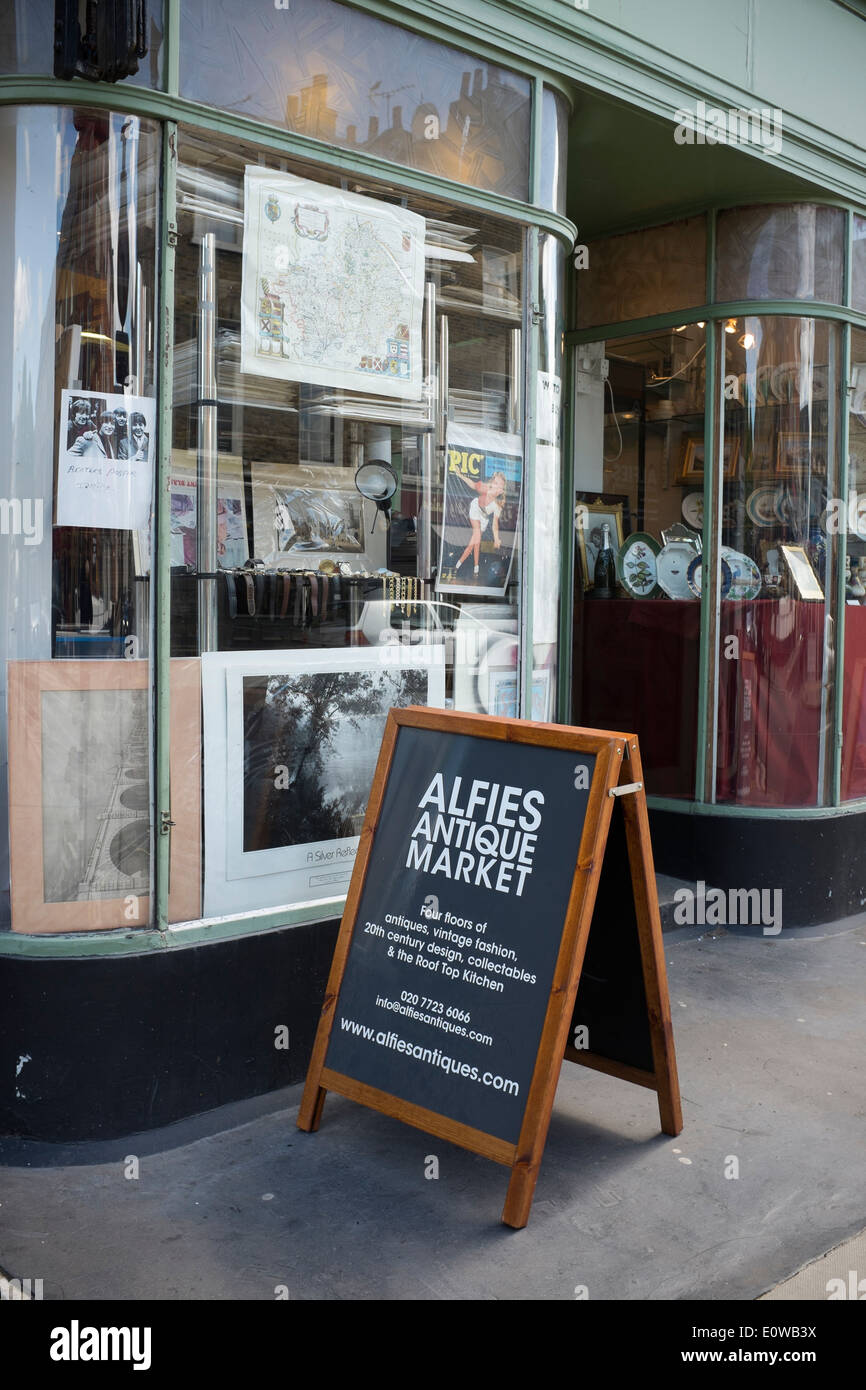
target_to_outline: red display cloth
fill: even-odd
[[[721,604],[717,800],[751,805],[803,807],[817,804],[825,609],[821,602],[764,599],[750,602],[728,601]],[[832,711],[828,700],[826,714],[829,719]]]
[[[866,797],[866,607],[848,604],[845,611],[843,717],[842,775],[841,792],[843,800]]]
[[[824,623],[822,603],[768,599],[748,602],[726,601],[721,604],[717,800],[756,806],[809,806],[817,803]],[[658,600],[587,600],[575,611],[575,721],[590,727],[619,728],[639,735],[648,793],[692,798],[695,778],[700,625],[699,602]],[[846,707],[849,685],[866,692],[866,616],[866,610],[848,608],[856,620],[848,624],[846,643]],[[848,796],[866,795],[866,710],[858,723],[853,714]],[[850,708],[859,711],[862,701],[855,690]]]
[[[586,601],[576,609],[574,619],[574,721],[588,727],[617,729],[638,734],[647,790],[650,794],[689,797],[694,795],[696,730],[700,624],[700,604],[688,601],[599,599]]]

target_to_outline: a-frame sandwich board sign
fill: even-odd
[[[662,1131],[678,1135],[682,1121],[649,828],[637,737],[627,734],[412,707],[389,712],[298,1118],[301,1130],[318,1128],[327,1091],[336,1092],[511,1168],[502,1222],[519,1229],[528,1221],[563,1057],[657,1090]]]

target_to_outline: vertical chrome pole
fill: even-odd
[[[510,335],[511,360],[510,367],[510,375],[511,387],[509,401],[509,431],[514,434],[521,434],[523,425],[523,374],[522,351],[522,330],[518,328],[513,328]]]
[[[418,538],[418,571],[420,579],[425,583],[430,581],[433,560],[432,553],[432,524],[433,482],[436,453],[438,384],[436,374],[435,347],[436,286],[432,282],[425,285],[424,350],[424,368],[425,414],[430,426],[421,436],[421,490]]]
[[[203,234],[200,252],[198,388],[197,521],[197,567],[200,573],[214,574],[217,567],[217,477],[218,459],[217,426],[216,327],[216,262],[215,233]],[[199,651],[217,650],[217,588],[215,580],[198,580]]]

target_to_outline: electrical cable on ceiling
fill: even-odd
[[[695,354],[678,371],[667,377],[661,377],[653,375],[651,378],[651,385],[657,385],[664,384],[673,380],[682,375],[700,355],[705,349],[706,345],[704,341],[699,347]]]
[[[616,412],[612,388],[609,375],[605,382],[610,393],[611,405],[611,410],[619,438],[619,450],[616,455],[609,457],[603,454],[603,461],[608,463],[616,461],[622,456],[623,448],[623,438]]]

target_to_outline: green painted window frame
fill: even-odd
[[[538,330],[530,306],[540,231],[556,235],[569,253],[577,240],[577,229],[569,219],[540,205],[543,86],[551,86],[571,100],[570,88],[554,73],[520,61],[509,51],[473,41],[467,50],[509,66],[532,82],[529,203],[426,175],[365,153],[350,152],[233,113],[185,100],[178,95],[180,0],[165,0],[164,90],[45,77],[0,76],[0,105],[75,106],[126,111],[160,120],[163,129],[161,220],[158,262],[159,343],[157,379],[157,409],[160,427],[155,500],[157,535],[168,535],[168,479],[170,475],[175,261],[177,230],[176,188],[178,129],[182,126],[251,143],[288,158],[295,156],[326,168],[378,179],[519,223],[525,230],[525,445],[530,498],[535,440],[533,364],[538,360]],[[158,949],[174,949],[341,917],[345,895],[335,897],[329,910],[304,906],[270,909],[183,924],[168,923],[168,882],[171,815],[169,765],[170,552],[167,543],[157,543],[154,556],[153,690],[154,694],[154,886],[151,924],[140,929],[33,936],[4,933],[0,939],[0,955],[75,956],[126,954]],[[532,650],[532,577],[527,540],[531,523],[531,505],[524,509],[521,562],[523,569],[521,635],[523,650]],[[384,4],[355,6],[466,49],[466,34],[458,37],[453,28],[416,16],[409,25]],[[568,693],[561,664],[557,693],[557,718],[566,717]],[[524,712],[532,693],[532,681],[524,677],[521,692]],[[563,555],[564,574],[571,567],[570,547]]]

